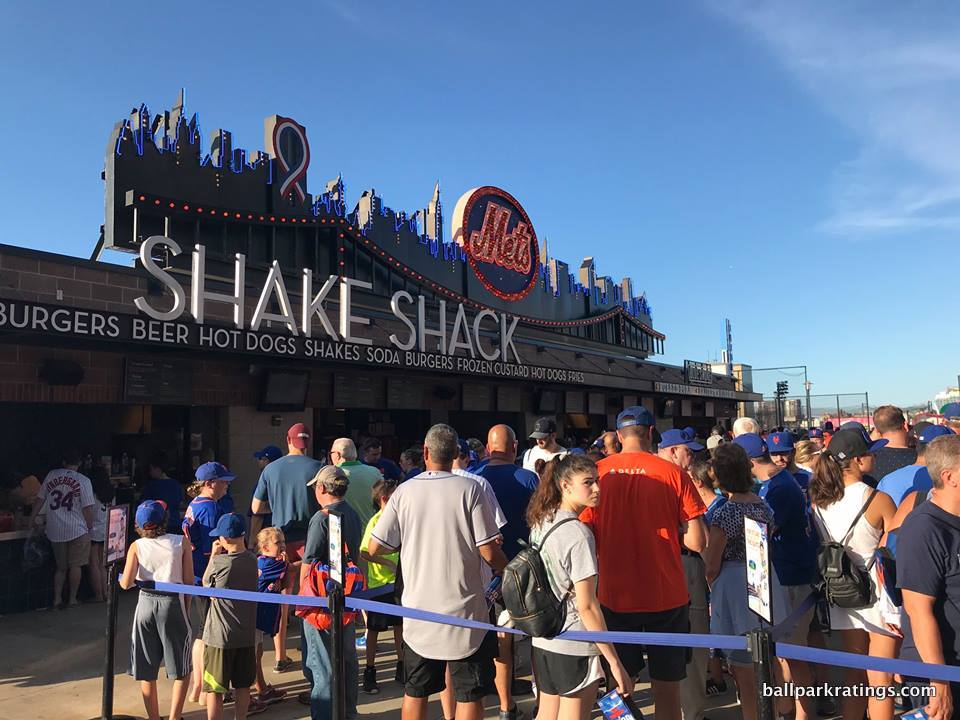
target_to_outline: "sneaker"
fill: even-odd
[[[379,694],[379,688],[376,679],[376,668],[367,666],[365,669],[363,675],[363,692],[369,694]]]
[[[270,705],[282,701],[286,695],[286,691],[278,689],[272,686],[268,685],[266,691],[257,695],[257,700],[266,705]]]
[[[723,694],[727,692],[728,688],[725,680],[718,683],[712,678],[708,678],[705,687],[705,694],[709,697],[711,697]]]
[[[266,711],[268,707],[266,703],[254,698],[251,698],[247,711],[247,715],[253,715],[262,713]]]
[[[277,661],[274,666],[274,672],[278,673],[286,671],[291,668],[294,663],[292,659],[288,658],[284,658]]]
[[[830,717],[837,714],[837,706],[830,698],[822,697],[817,699],[816,704],[816,709],[818,717]]]
[[[394,681],[400,684],[405,684],[405,675],[403,663],[402,661],[397,661],[396,665],[395,676]]]
[[[522,720],[525,716],[518,706],[515,705],[511,710],[499,712],[499,720]]]

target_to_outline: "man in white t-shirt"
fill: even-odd
[[[537,445],[524,453],[522,465],[524,469],[537,472],[536,464],[538,460],[548,461],[567,450],[556,442],[557,427],[553,418],[541,417],[535,423],[533,432],[528,437],[537,441]]]
[[[69,573],[68,602],[70,606],[76,605],[82,567],[88,564],[90,552],[90,530],[93,525],[95,500],[90,480],[78,472],[80,461],[79,453],[72,451],[64,454],[63,467],[49,472],[42,484],[33,506],[31,517],[35,518],[41,507],[45,507],[46,523],[45,532],[52,545],[56,564],[54,579],[54,607],[63,607],[63,584]]]
[[[488,621],[484,565],[501,572],[507,561],[498,543],[500,529],[477,481],[450,472],[459,453],[457,432],[447,425],[438,424],[429,429],[424,442],[425,472],[400,484],[383,510],[369,540],[368,551],[373,557],[399,550],[404,581],[401,602],[405,606],[482,622]],[[403,632],[405,685],[402,713],[406,720],[426,720],[429,695],[441,692],[445,685],[445,669],[449,666],[457,707],[457,718],[482,718],[485,690],[493,681],[497,645],[495,633],[405,618]]]

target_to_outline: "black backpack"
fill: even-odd
[[[547,571],[541,554],[541,550],[553,532],[565,523],[573,521],[577,518],[567,518],[554,524],[537,544],[527,544],[520,541],[522,548],[505,568],[501,585],[502,599],[514,627],[534,637],[552,638],[562,632],[566,619],[566,603],[570,588],[559,601],[550,587]]]
[[[841,541],[837,542],[830,537],[818,507],[816,511],[827,536],[826,540],[821,541],[817,554],[818,567],[820,575],[819,587],[829,604],[836,607],[848,609],[861,609],[873,604],[875,595],[870,573],[876,557],[870,559],[865,569],[860,569],[849,556],[845,547],[851,536],[856,525],[878,493],[873,490],[861,508]]]

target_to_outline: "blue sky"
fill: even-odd
[[[306,125],[311,142],[310,190],[342,171],[351,205],[363,190],[374,186],[391,208],[423,208],[439,178],[449,221],[457,196],[478,184],[500,185],[519,198],[553,255],[574,264],[593,254],[601,274],[630,275],[652,303],[655,327],[667,334],[667,362],[718,355],[725,316],[733,322],[735,359],[758,367],[807,364],[815,393],[870,392],[870,401],[923,402],[958,377],[960,341],[947,312],[933,310],[946,279],[957,276],[960,221],[960,8],[949,4],[874,2],[515,3],[492,0],[483,4],[328,0],[308,3],[168,3],[155,7],[90,3],[4,3],[0,11],[6,39],[0,51],[3,102],[4,172],[0,174],[1,242],[81,256],[90,254],[103,218],[101,171],[107,138],[114,123],[143,101],[159,112],[186,86],[188,111],[199,111],[205,130],[229,128],[238,147],[263,148],[263,118],[278,112]],[[778,378],[766,372],[761,391]]]

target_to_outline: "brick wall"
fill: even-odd
[[[133,307],[133,299],[146,291],[146,281],[133,269],[53,255],[41,259],[27,252],[20,254],[13,248],[0,248],[0,296],[15,299],[66,305],[96,310],[129,313]]]

